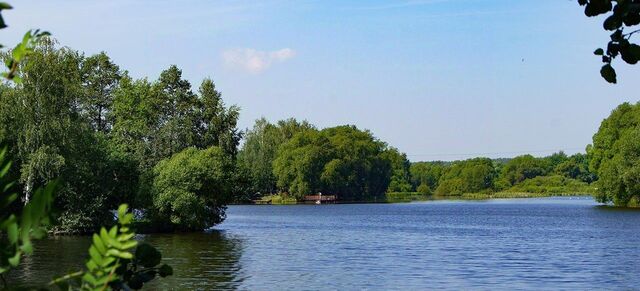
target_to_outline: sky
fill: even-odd
[[[99,1],[81,0],[47,1],[11,0],[14,10],[2,12],[10,27],[2,31],[1,44],[16,43],[27,29],[40,28],[50,31],[61,44],[91,55],[103,51],[134,77],[156,79],[162,70],[174,64],[183,70],[183,74],[196,88],[204,78],[212,78],[227,104],[241,106],[240,128],[247,129],[261,116],[273,121],[291,117],[307,120],[321,128],[349,123],[371,131],[375,136],[406,153],[411,161],[464,159],[477,156],[508,157],[529,153],[539,156],[562,150],[568,153],[583,152],[602,120],[621,102],[638,102],[640,68],[616,62],[619,85],[610,85],[599,77],[601,62],[592,51],[607,44],[609,34],[602,29],[603,18],[587,18],[575,0],[396,0],[347,1],[319,0],[229,0],[225,1],[203,0],[167,1],[163,0]]]

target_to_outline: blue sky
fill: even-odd
[[[42,28],[51,31],[61,44],[92,54],[103,50],[133,76],[156,78],[162,70],[172,64],[178,65],[195,87],[206,77],[212,77],[227,103],[242,107],[240,126],[245,129],[262,116],[272,120],[294,117],[307,120],[321,127],[348,124],[371,130],[379,138],[407,153],[412,161],[441,159],[448,160],[477,156],[508,157],[528,152],[543,156],[559,149],[571,153],[583,150],[602,121],[616,105],[626,101],[637,102],[639,68],[618,62],[619,84],[612,86],[600,79],[600,62],[591,52],[606,43],[609,35],[601,29],[602,18],[586,18],[575,0],[545,0],[527,1],[502,0],[294,1],[277,0],[243,1],[183,0],[90,1],[86,0],[44,1],[12,0],[15,10],[2,12],[11,27],[3,31],[2,44],[16,42],[27,28]]]

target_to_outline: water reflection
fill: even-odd
[[[139,239],[150,243],[158,248],[163,254],[163,261],[172,266],[174,270],[174,276],[157,280],[148,286],[147,290],[221,289],[237,289],[244,279],[244,274],[240,263],[243,241],[222,231],[211,231],[204,233],[167,234],[140,235]],[[19,268],[11,271],[8,277],[8,282],[13,285],[28,286],[42,286],[46,284],[53,278],[82,269],[87,258],[87,251],[91,242],[89,236],[63,236],[61,237],[52,237],[36,242],[33,256],[25,257]]]
[[[155,281],[150,287],[164,290],[203,289],[237,289],[245,278],[240,261],[243,248],[243,241],[239,238],[228,234],[223,231],[214,230],[204,233],[151,235],[143,236],[143,240],[157,247],[162,253],[165,262],[174,268],[174,276]]]

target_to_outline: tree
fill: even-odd
[[[322,192],[326,194],[337,194],[340,199],[348,201],[359,201],[378,198],[383,196],[389,184],[391,175],[391,163],[382,155],[386,149],[386,144],[378,140],[368,131],[362,131],[353,126],[339,126],[321,130],[308,130],[300,132],[279,148],[277,157],[274,163],[274,173],[277,179],[277,184],[279,188],[299,199],[306,195]]]
[[[571,156],[565,161],[559,164],[554,168],[554,172],[565,177],[582,181],[587,183],[591,183],[597,180],[597,176],[589,171],[589,160],[587,155],[578,153]]]
[[[632,206],[636,207],[640,205],[640,154],[640,108],[640,104],[632,105],[628,103],[623,103],[612,111],[611,115],[602,122],[600,128],[593,138],[593,145],[587,149],[590,160],[590,170],[596,173],[599,178],[598,183],[598,191],[595,197],[597,201],[604,203],[612,203],[617,206]]]
[[[546,172],[553,172],[556,167],[561,164],[569,160],[569,158],[563,151],[559,151],[543,158],[542,159],[544,162],[547,168],[546,167]]]
[[[534,177],[546,175],[547,171],[549,167],[548,162],[543,159],[538,159],[530,155],[522,155],[509,160],[502,168],[500,174],[500,180],[508,187],[515,185],[527,179],[534,178]]]
[[[184,150],[168,159],[162,161],[155,166],[153,172],[154,177],[152,186],[153,202],[151,210],[153,219],[170,230],[193,231],[203,230],[223,221],[225,217],[226,204],[233,200],[233,175],[235,168],[233,161],[220,147],[212,147],[202,150],[191,147]]]
[[[396,148],[391,147],[382,153],[382,157],[390,162],[392,169],[392,173],[390,183],[387,192],[408,192],[412,191],[410,169],[411,164],[404,153],[400,153]]]
[[[113,125],[112,116],[110,113],[114,97],[113,92],[117,87],[122,75],[118,66],[114,64],[108,56],[103,52],[98,54],[84,59],[81,65],[80,71],[85,93],[80,101],[81,111],[90,121],[92,127],[96,132],[108,133]]]
[[[196,145],[199,139],[198,134],[198,117],[197,96],[192,92],[190,83],[186,80],[182,79],[182,71],[174,65],[161,72],[158,82],[154,84],[154,93],[158,94],[157,99],[159,102],[159,113],[157,122],[158,128],[151,147],[152,155],[160,159],[170,157],[188,147]]]
[[[419,192],[424,192],[424,186],[423,191],[419,191],[418,188],[423,185],[429,188],[432,193],[438,187],[438,183],[441,176],[444,171],[445,167],[445,162],[418,162],[416,163],[412,163],[410,167],[411,182],[413,187]]]
[[[226,109],[220,93],[215,89],[215,85],[211,79],[205,79],[202,83],[199,90],[200,96],[200,115],[199,125],[201,132],[201,140],[199,144],[199,148],[205,148],[211,146],[217,146],[221,147],[229,154],[235,157],[242,134],[237,128],[237,124],[239,117],[240,108],[234,105]]]
[[[276,182],[276,178],[273,172],[273,163],[278,152],[278,148],[284,143],[288,141],[294,135],[299,132],[314,129],[307,121],[299,122],[293,118],[279,121],[276,125],[270,123],[264,118],[256,120],[253,128],[246,133],[245,138],[244,145],[239,155],[239,163],[243,165],[248,171],[252,181],[252,191],[262,193],[274,193],[277,187]]]
[[[469,193],[490,192],[494,190],[494,181],[497,175],[492,160],[487,158],[476,158],[463,161],[454,162],[450,167],[446,168],[440,179],[438,187],[435,192],[438,195],[459,195]]]
[[[640,46],[630,42],[631,37],[640,31],[640,28],[629,32],[640,23],[640,0],[577,0],[581,6],[585,6],[585,15],[591,17],[604,14],[609,14],[603,23],[603,28],[608,31],[612,31],[609,42],[606,49],[599,48],[595,50],[594,54],[601,57],[604,64],[600,72],[602,77],[609,83],[617,83],[617,77],[616,72],[612,65],[613,60],[619,56],[628,64],[636,64],[640,59]]]

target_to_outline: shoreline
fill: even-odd
[[[470,193],[459,195],[449,195],[445,196],[431,195],[427,195],[411,192],[405,193],[387,193],[384,200],[349,201],[338,201],[325,204],[376,204],[399,203],[408,203],[418,201],[460,200],[475,201],[497,199],[526,199],[535,198],[558,197],[592,197],[593,193],[539,193],[517,192],[498,192],[489,194],[483,193]],[[229,204],[229,206],[236,205],[315,205],[314,203],[277,199],[276,202],[270,201],[238,203]]]

